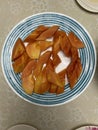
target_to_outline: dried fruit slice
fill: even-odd
[[[35,29],[35,33],[36,31],[39,35],[40,34],[50,28],[44,25],[41,25],[39,26]]]
[[[53,42],[49,41],[38,41],[37,43],[39,44],[41,52],[44,51],[53,45]]]
[[[42,94],[48,91],[50,87],[50,84],[47,80],[46,73],[45,69],[42,71],[41,72],[37,77],[35,83],[34,92],[40,94]]]
[[[72,89],[76,83],[77,82],[82,70],[82,66],[80,58],[78,58],[75,62],[71,62],[67,69],[67,74],[70,85],[71,90]]]
[[[53,55],[57,54],[61,49],[60,46],[61,41],[62,43],[62,38],[60,36],[54,41],[52,42],[54,42],[53,46],[53,50],[52,51]]]
[[[68,35],[68,37],[70,41],[72,46],[79,49],[80,48],[84,48],[85,46],[83,42],[74,34],[76,33],[70,32]]]
[[[76,62],[70,62],[70,63],[66,69],[67,77],[69,74],[69,78],[74,70],[75,66],[75,64]]]
[[[66,68],[64,69],[58,73],[58,74],[60,78],[62,83],[63,83],[63,87],[62,88],[60,87],[57,88],[56,94],[60,94],[64,92],[65,84],[66,84],[65,80],[66,72]]]
[[[45,82],[41,84],[41,94],[45,94],[44,93],[49,91],[50,85],[50,83],[49,82]]]
[[[38,45],[35,41],[34,43],[27,45],[26,50],[26,51],[28,55],[31,59],[38,59],[40,55],[40,51],[41,52],[39,44]]]
[[[58,74],[60,78],[60,79],[64,79],[65,81],[66,69],[67,68],[64,69],[58,73]]]
[[[30,75],[29,75],[26,77],[22,79],[22,86],[23,88],[26,93],[31,95],[33,93],[34,87],[34,82],[35,82],[33,77],[31,73]]]
[[[75,61],[79,58],[78,49],[74,47],[71,47],[71,59],[73,63]]]
[[[41,25],[38,27],[32,32],[28,35],[24,41],[25,42],[29,42],[30,43],[34,42],[39,35],[43,32],[49,28],[43,25]]]
[[[36,62],[37,64],[36,60],[33,60],[29,61],[27,65],[25,67],[22,73],[21,77],[22,79],[26,77],[31,74],[33,73],[31,72],[35,69],[36,65]]]
[[[43,93],[47,92],[49,90],[50,86],[50,84],[47,79],[47,74],[46,67],[44,67],[44,69],[42,71],[42,78],[43,76],[42,85],[42,89]]]
[[[22,72],[25,67],[30,60],[30,59],[25,51],[19,58],[14,61],[12,65],[15,73],[17,73]]]
[[[47,38],[51,38],[55,33],[58,29],[60,27],[55,25],[51,27],[48,28],[50,29],[48,29],[42,33],[41,34],[36,40],[46,40]]]
[[[57,74],[54,72],[55,73],[54,75],[52,69],[51,72],[52,70],[51,74],[52,73],[51,75],[48,71],[47,75],[47,78],[50,83],[51,81],[51,85],[49,91],[50,93],[54,93],[59,94],[64,92],[65,80],[65,69],[63,70]],[[59,80],[62,85],[58,85],[60,86],[56,85],[60,83],[56,83],[58,82]],[[49,71],[49,68],[48,69]],[[52,76],[53,76],[53,77],[52,78]],[[58,77],[58,78],[57,79],[57,77]],[[57,80],[58,80],[58,81],[57,82]],[[61,86],[62,86],[62,87],[61,88]]]
[[[53,71],[55,71],[54,65],[53,64],[53,60],[51,59],[49,59],[46,65],[47,68]]]
[[[62,38],[62,42],[60,42],[60,45],[61,49],[67,57],[71,57],[71,44],[69,39],[68,38],[67,34]]]
[[[25,50],[25,47],[23,41],[19,38],[18,38],[13,48],[12,53],[12,61],[13,61],[22,55]]]
[[[47,78],[49,82],[54,84],[60,87],[63,87],[63,84],[59,76],[56,72],[54,72],[51,70],[47,68]]]
[[[61,61],[60,57],[56,54],[52,56],[53,58],[53,64],[55,68],[61,63]]]
[[[34,76],[37,77],[40,73],[44,64],[47,63],[48,59],[50,58],[51,52],[52,51],[48,51],[46,52],[42,55],[40,56],[38,61],[36,67],[33,72]]]
[[[42,73],[40,73],[36,78],[35,83],[34,92],[38,94],[42,94],[41,83],[42,85]]]
[[[78,71],[76,72],[77,74],[78,79],[79,78],[82,71],[82,66],[80,58],[78,58],[77,61],[77,63],[75,67],[77,68],[74,68]]]
[[[34,32],[30,33],[24,41],[24,42],[33,43],[35,41],[39,34],[37,32]]]
[[[68,80],[70,84],[70,87],[72,90],[75,85],[77,81],[77,76],[75,70],[73,72],[72,71],[70,76],[68,71],[67,75],[68,73]]]
[[[66,34],[66,32],[62,30],[57,30],[53,38],[53,41],[56,42],[59,36],[60,37],[64,37]]]
[[[64,92],[64,86],[62,87],[58,87],[56,93],[56,94],[60,94]]]
[[[57,85],[53,84],[51,84],[49,91],[51,93],[56,93],[57,91]]]

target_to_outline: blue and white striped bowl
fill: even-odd
[[[32,103],[35,104],[45,106],[54,106],[63,104],[68,102],[74,99],[80,95],[87,87],[91,81],[94,75],[95,70],[96,66],[96,50],[92,39],[89,34],[86,30],[82,25],[72,18],[68,16],[58,13],[48,12],[44,12],[46,13],[42,13],[34,15],[33,15],[25,19],[15,26],[8,35],[5,41],[2,52],[1,59],[2,69],[6,80],[9,85],[14,91],[14,92],[27,101]],[[44,25],[48,26],[55,25],[53,24],[59,25],[61,29],[67,32],[73,31],[84,43],[85,44],[85,48],[79,50],[79,53],[81,60],[83,68],[82,73],[79,79],[74,88],[75,89],[70,90],[69,84],[66,85],[64,93],[58,95],[52,94],[47,93],[42,95],[37,94],[27,95],[23,90],[21,86],[20,74],[15,74],[13,70],[11,59],[12,50],[15,43],[18,38],[25,39],[26,36],[37,27],[40,25]]]

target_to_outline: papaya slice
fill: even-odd
[[[60,45],[61,49],[65,55],[65,56],[70,57],[71,57],[71,44],[69,39],[68,38],[67,34],[62,38],[62,42],[60,42]]]
[[[54,72],[51,70],[47,68],[47,78],[49,82],[54,84],[60,87],[63,87],[63,83],[62,83],[60,78],[58,74],[55,72]]]
[[[19,73],[23,71],[25,67],[30,60],[30,59],[25,51],[21,56],[12,63],[13,68],[15,73]]]
[[[68,79],[70,86],[71,89],[73,89],[73,88],[77,82],[80,75],[82,71],[82,66],[80,58],[79,58],[75,61],[70,63],[70,64],[66,70],[68,71],[66,71],[67,73]]]
[[[31,73],[32,75],[32,71],[35,69],[37,61],[36,60],[32,60],[28,62],[23,71],[21,77],[22,79],[30,75]]]
[[[33,77],[31,73],[29,76],[28,74],[28,76],[23,78],[22,81],[22,86],[24,90],[27,94],[32,95],[34,88],[34,86],[35,82]]]
[[[46,69],[42,70],[44,71],[40,71],[42,72],[36,77],[34,91],[35,93],[42,94],[48,91],[50,87],[50,84],[47,79],[46,74]]]
[[[52,47],[53,43],[52,41],[38,41],[37,43],[39,44],[41,52],[44,51],[50,47]]]
[[[13,48],[12,53],[12,61],[13,61],[22,55],[25,50],[25,47],[23,41],[19,38],[18,38]]]
[[[46,52],[42,55],[40,56],[38,61],[36,65],[36,67],[33,72],[34,76],[37,77],[40,73],[42,69],[44,64],[47,63],[47,62],[51,55],[51,51],[48,51]]]
[[[52,83],[50,86],[49,92],[52,93],[56,93],[57,91],[57,85],[56,85]]]
[[[47,38],[51,38],[55,33],[58,29],[60,27],[55,25],[51,27],[50,27],[45,31],[40,34],[40,36],[35,40],[46,40]]]
[[[76,33],[70,32],[68,35],[68,37],[70,41],[72,46],[79,49],[80,48],[84,48],[85,46],[83,42],[74,34]]]
[[[32,32],[25,38],[24,42],[29,42],[30,43],[34,42],[39,35],[43,32],[49,28],[43,25],[41,25],[39,26]]]
[[[39,44],[38,45],[35,41],[34,43],[30,44],[27,45],[26,50],[26,51],[28,55],[31,59],[38,59],[40,55],[41,52]]]

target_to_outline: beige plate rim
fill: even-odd
[[[96,128],[98,129],[98,126],[90,125],[86,125],[88,126],[82,126],[74,130],[92,130],[93,127],[93,129]]]
[[[98,6],[96,5],[97,6],[93,6],[96,4],[91,4],[91,2],[87,2],[86,0],[76,0],[79,5],[85,9],[89,11],[94,13],[98,13]]]
[[[13,126],[12,126],[6,130],[38,130],[32,126],[24,124],[18,124]]]

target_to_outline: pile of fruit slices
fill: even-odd
[[[34,93],[32,92],[39,94],[43,94],[46,92],[54,93],[59,94],[64,92],[65,84],[65,77],[67,77],[70,85],[71,90],[72,89],[78,80],[79,77],[82,71],[82,68],[81,59],[79,58],[78,49],[83,48],[85,47],[84,43],[72,32],[67,33],[59,28],[59,26],[55,25],[49,27],[42,25],[40,25],[26,37],[24,41],[19,38],[17,40],[13,48],[12,53],[12,65],[15,73],[21,73],[22,86],[25,92],[28,94],[32,95]],[[64,55],[64,56],[68,57],[72,60],[68,66],[58,73],[55,71],[57,66],[61,63],[61,60],[58,54],[61,50]],[[51,40],[48,39],[52,38],[51,39]],[[51,50],[48,49],[51,48]]]

